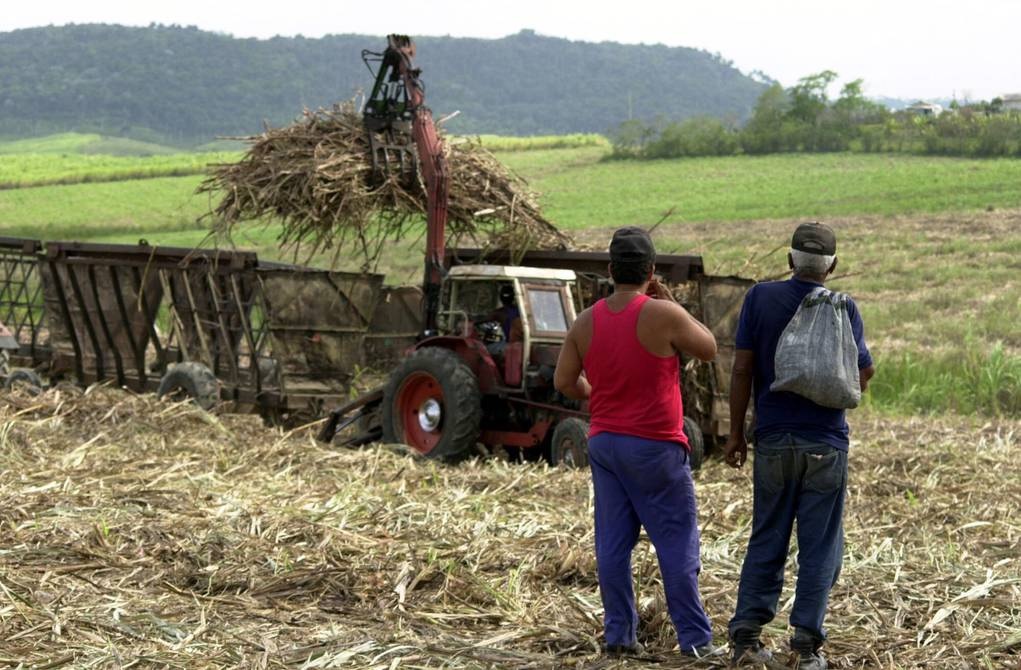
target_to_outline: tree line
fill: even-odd
[[[922,115],[910,110],[893,111],[864,97],[863,80],[857,79],[844,85],[837,100],[830,99],[826,91],[837,78],[836,72],[827,70],[801,78],[796,85],[785,89],[775,82],[761,93],[748,121],[743,126],[706,115],[680,121],[661,119],[651,122],[632,120],[621,123],[612,134],[613,157],[646,159],[796,152],[898,152],[934,155],[978,157],[1021,157],[1021,113],[1004,109],[1002,99],[962,105],[955,102],[942,114]]]
[[[184,26],[131,27],[93,24],[35,28],[0,33],[0,136],[25,137],[69,131],[90,132],[179,145],[205,143],[217,136],[260,133],[264,124],[285,125],[300,115],[304,107],[314,108],[342,102],[371,87],[372,75],[362,62],[362,50],[382,51],[387,43],[383,36],[329,35],[321,38],[287,37],[244,39]],[[438,119],[459,110],[443,127],[455,134],[539,135],[574,133],[605,133],[622,118],[653,120],[660,110],[669,110],[669,121],[704,115],[746,119],[765,84],[744,74],[718,55],[684,47],[577,42],[523,31],[501,39],[414,36],[418,49],[416,66],[422,68],[428,102]]]

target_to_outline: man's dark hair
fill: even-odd
[[[502,284],[499,289],[499,298],[502,305],[509,306],[515,303],[514,287],[510,284]]]
[[[615,284],[621,284],[630,285],[641,284],[647,280],[653,268],[654,262],[651,260],[636,260],[632,261],[618,261],[610,263],[610,274]]]

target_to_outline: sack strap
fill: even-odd
[[[831,291],[822,286],[818,286],[803,298],[800,308],[810,308],[821,304],[828,303],[838,310],[843,309],[847,310],[847,304],[848,298],[847,294]]]

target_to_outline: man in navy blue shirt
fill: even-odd
[[[800,670],[823,670],[827,665],[819,650],[826,637],[823,622],[830,591],[840,572],[843,549],[842,519],[847,478],[848,429],[844,410],[824,407],[794,393],[769,391],[775,377],[774,360],[779,338],[805,296],[823,283],[836,266],[836,236],[828,226],[808,222],[795,229],[788,260],[794,276],[788,280],[757,284],[748,292],[743,305],[737,331],[730,400],[730,435],[725,448],[726,461],[734,467],[742,467],[747,455],[745,415],[754,388],[756,414],[752,532],[741,575],[736,610],[729,627],[735,662],[771,663],[771,653],[760,643],[761,628],[774,618],[783,584],[784,570],[792,529],[797,524],[799,570],[790,622],[794,630],[790,648],[797,653]],[[856,305],[849,298],[847,308],[857,348],[862,391],[875,371],[865,340],[862,320]]]

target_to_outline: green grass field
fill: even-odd
[[[840,265],[833,286],[853,294],[861,305],[872,347],[883,373],[875,381],[871,401],[881,407],[907,411],[948,409],[1003,414],[1021,410],[1021,262],[1021,161],[953,159],[854,154],[708,158],[637,162],[604,160],[608,149],[583,137],[563,140],[568,149],[541,148],[557,138],[504,139],[498,157],[541,193],[547,216],[590,248],[604,245],[614,227],[626,224],[651,225],[664,218],[655,235],[661,252],[702,254],[709,272],[765,278],[782,276],[786,270],[785,248],[795,221],[818,218],[834,224],[840,240]],[[202,175],[190,175],[0,190],[0,235],[133,243],[143,237],[155,244],[182,246],[210,243],[207,223],[198,220],[210,207],[209,200],[193,193]],[[17,166],[30,166],[37,182],[65,178],[96,179],[117,169],[148,171],[187,169],[237,154],[198,154],[135,158],[90,157],[79,153],[40,155],[38,146],[67,147],[83,139],[63,136],[35,142],[35,154],[0,154],[0,182],[19,179]],[[395,283],[418,281],[422,256],[412,241],[387,252],[380,268]],[[276,245],[277,224],[245,226],[234,234],[235,245],[256,250],[264,257],[295,259]]]
[[[112,156],[96,154],[61,154],[56,160],[53,154],[0,154],[0,190],[40,186],[119,181],[204,174],[210,164],[235,161],[239,157],[239,153],[181,153],[146,157],[130,156]]]
[[[0,155],[5,154],[92,154],[114,156],[149,156],[181,153],[181,149],[136,140],[92,134],[70,132],[41,137],[0,142]]]
[[[675,208],[672,222],[731,221],[860,215],[892,215],[1021,207],[1021,160],[969,160],[890,155],[835,154],[784,155],[643,161],[604,161],[605,152],[595,147],[571,150],[523,152],[500,155],[502,161],[531,181],[541,193],[551,219],[568,229],[611,226],[623,223],[652,224],[666,209]]]

